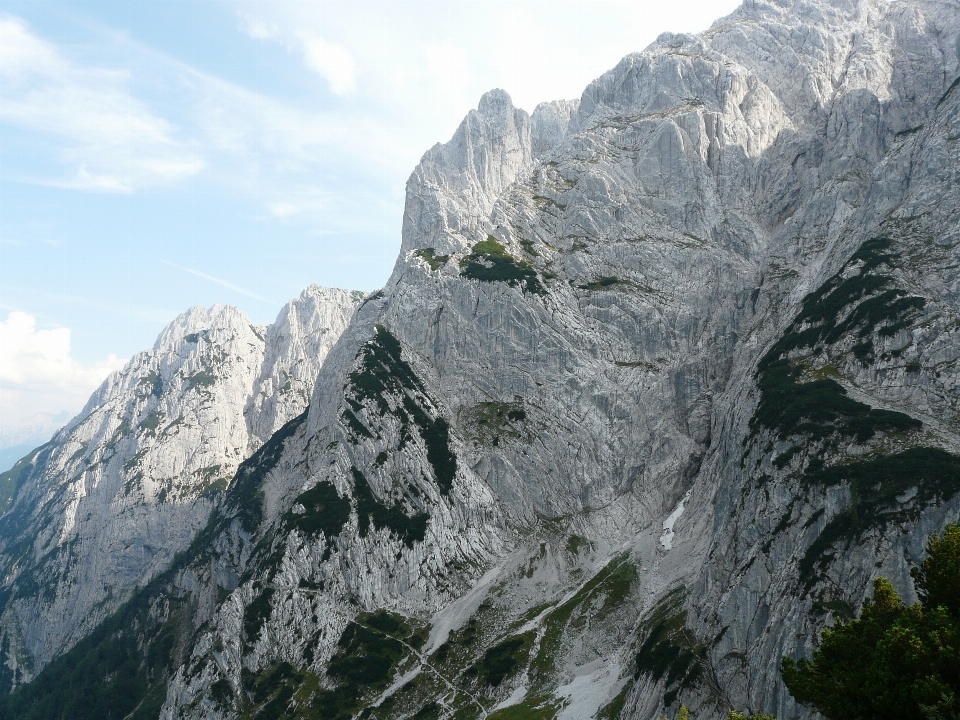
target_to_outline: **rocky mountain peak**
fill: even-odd
[[[305,410],[320,366],[364,295],[356,292],[311,286],[282,309],[276,322],[268,327],[254,326],[243,312],[231,306],[193,307],[175,318],[160,334],[152,350],[136,354],[123,370],[112,374],[93,395],[82,412],[25,463],[12,481],[10,509],[0,517],[0,561],[8,594],[0,619],[12,681],[21,683],[84,635],[134,590],[165,569],[201,528],[242,461],[285,423]]]
[[[122,712],[181,719],[256,717],[503,718],[642,720],[676,714],[681,702],[702,718],[725,716],[731,707],[797,720],[814,717],[791,697],[779,675],[780,658],[809,656],[824,626],[855,615],[877,573],[911,598],[909,567],[921,556],[926,538],[960,516],[960,282],[958,4],[925,0],[891,2],[750,2],[700,35],[666,35],[589,84],[579,100],[543,104],[530,117],[499,90],[487,94],[447,141],[428,150],[408,181],[401,254],[389,283],[367,299],[343,295],[343,331],[332,345],[315,326],[332,296],[310,290],[284,308],[260,342],[199,341],[195,351],[143,354],[112,381],[117,395],[25,464],[33,468],[0,528],[10,598],[1,617],[8,665],[18,682],[32,677],[23,658],[42,664],[85,635],[93,639],[58,658],[14,704],[56,692],[81,696],[90,676],[109,689],[123,667],[141,688]],[[87,635],[110,603],[101,579],[155,577],[95,636]],[[226,490],[204,497],[194,476],[214,458],[232,471]],[[174,565],[156,548],[161,538],[197,538]],[[167,477],[176,479],[178,505],[160,500]],[[55,599],[37,589],[37,577],[55,587]]]

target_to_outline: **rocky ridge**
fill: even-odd
[[[500,90],[488,93],[447,144],[429,150],[408,183],[401,253],[387,286],[363,303],[322,365],[308,410],[285,424],[239,469],[191,547],[118,613],[12,698],[38,717],[72,667],[112,654],[140,685],[129,717],[438,717],[653,718],[684,703],[699,717],[723,716],[732,707],[804,719],[778,678],[780,657],[809,653],[823,625],[854,614],[875,575],[884,574],[909,598],[909,574],[929,533],[960,517],[960,425],[958,419],[960,180],[960,9],[951,2],[846,0],[753,1],[698,36],[667,35],[590,84],[578,101],[543,105],[528,117]]]
[[[303,411],[322,362],[363,295],[312,286],[284,307],[273,326],[253,326],[242,312],[232,307],[194,308],[179,316],[160,334],[152,350],[137,354],[122,371],[112,374],[93,395],[82,412],[46,444],[23,459],[7,474],[17,487],[10,507],[0,520],[0,561],[4,568],[4,605],[1,623],[7,682],[23,682],[85,635],[129,597],[132,591],[163,571],[204,525],[239,464],[286,422]]]

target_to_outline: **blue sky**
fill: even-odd
[[[732,0],[641,1],[377,1],[101,0],[62,2],[0,0],[0,338],[0,447],[37,428],[76,412],[104,374],[152,343],[164,325],[189,306],[225,303],[240,307],[256,322],[272,322],[282,304],[311,283],[371,291],[386,281],[398,251],[405,180],[426,148],[448,137],[485,90],[502,86],[528,111],[541,101],[579,96],[585,85],[628,53],[643,49],[662,31],[700,31],[738,5]]]

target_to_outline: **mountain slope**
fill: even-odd
[[[699,36],[667,35],[591,83],[578,101],[543,105],[529,117],[500,90],[486,94],[447,144],[430,149],[408,182],[401,254],[387,286],[361,305],[320,369],[310,404],[240,467],[203,530],[173,566],[8,702],[8,715],[37,718],[69,703],[69,717],[94,716],[82,693],[96,695],[101,717],[437,717],[650,718],[687,703],[701,717],[723,716],[731,706],[795,719],[811,716],[787,695],[777,672],[781,655],[808,653],[823,625],[856,610],[876,573],[891,577],[903,595],[913,591],[906,568],[920,557],[927,535],[960,515],[960,441],[957,418],[958,247],[960,12],[954,2],[752,1]]]
[[[10,509],[0,519],[0,558],[4,566],[3,637],[8,681],[22,682],[86,634],[142,584],[164,569],[206,523],[208,516],[242,460],[280,425],[305,409],[317,370],[361,296],[356,293],[312,287],[286,306],[270,328],[253,326],[240,311],[230,307],[194,308],[177,318],[161,334],[152,350],[136,355],[122,371],[109,377],[80,414],[49,442],[20,462],[13,470],[18,488]],[[248,403],[267,407],[252,421],[243,412]]]

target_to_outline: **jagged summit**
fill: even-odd
[[[19,468],[11,494],[12,505],[0,519],[0,561],[4,569],[5,606],[0,617],[11,681],[23,682],[75,642],[166,566],[199,532],[241,462],[280,426],[304,410],[322,360],[347,323],[363,294],[312,286],[283,309],[270,327],[253,325],[242,311],[231,306],[193,307],[175,318],[160,334],[152,350],[136,354],[123,370],[111,374],[93,395],[82,412]],[[254,418],[243,412],[246,407],[259,409]]]

